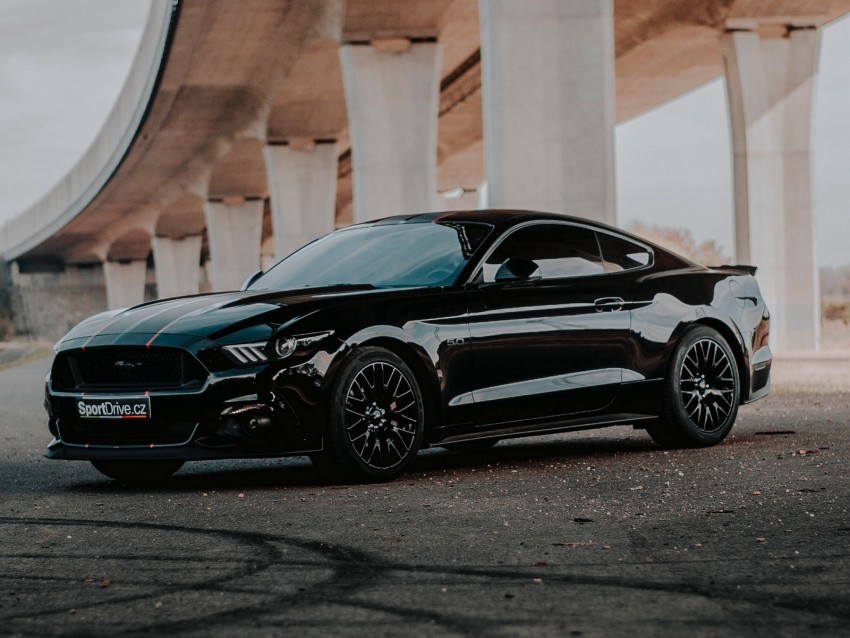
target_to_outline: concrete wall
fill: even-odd
[[[106,291],[101,265],[83,268],[71,267],[62,272],[15,273],[12,285],[8,288],[15,335],[48,340],[57,340],[80,321],[107,308]],[[148,270],[145,294],[145,301],[156,299],[153,271]]]
[[[10,266],[4,261],[0,259],[0,342],[10,337],[14,331],[12,323],[12,314],[10,304],[11,290],[12,286]]]

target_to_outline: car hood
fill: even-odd
[[[263,325],[275,327],[309,313],[319,304],[348,296],[378,292],[371,288],[346,289],[315,288],[308,291],[247,291],[209,294],[169,299],[96,315],[82,322],[68,333],[63,340],[135,334],[154,335],[167,334],[199,337],[213,341],[226,340],[228,336],[254,326]]]

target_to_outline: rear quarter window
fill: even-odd
[[[597,233],[601,250],[604,270],[606,273],[637,269],[653,264],[653,254],[650,249],[620,237],[603,233]]]

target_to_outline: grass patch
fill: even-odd
[[[41,346],[33,349],[20,349],[20,356],[13,356],[7,359],[4,356],[0,361],[0,371],[17,367],[43,358],[53,354],[52,348],[45,346]],[[11,351],[0,350],[0,355],[5,355]]]

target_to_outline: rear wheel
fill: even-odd
[[[706,326],[698,326],[687,331],[683,336],[672,358],[665,383],[663,412],[658,422],[646,428],[652,438],[662,447],[704,447],[717,444],[726,437],[734,424],[740,399],[740,379],[734,355],[728,343],[718,332]]]
[[[327,450],[324,456],[312,459],[318,468],[329,464],[334,475],[345,479],[379,481],[391,480],[405,471],[413,462],[420,448],[424,433],[424,402],[414,374],[407,364],[392,351],[375,347],[364,347],[354,352],[342,366],[331,396]]]
[[[118,481],[132,485],[154,485],[165,481],[182,467],[185,461],[177,460],[105,460],[91,460],[92,465],[100,472],[108,477]]]

